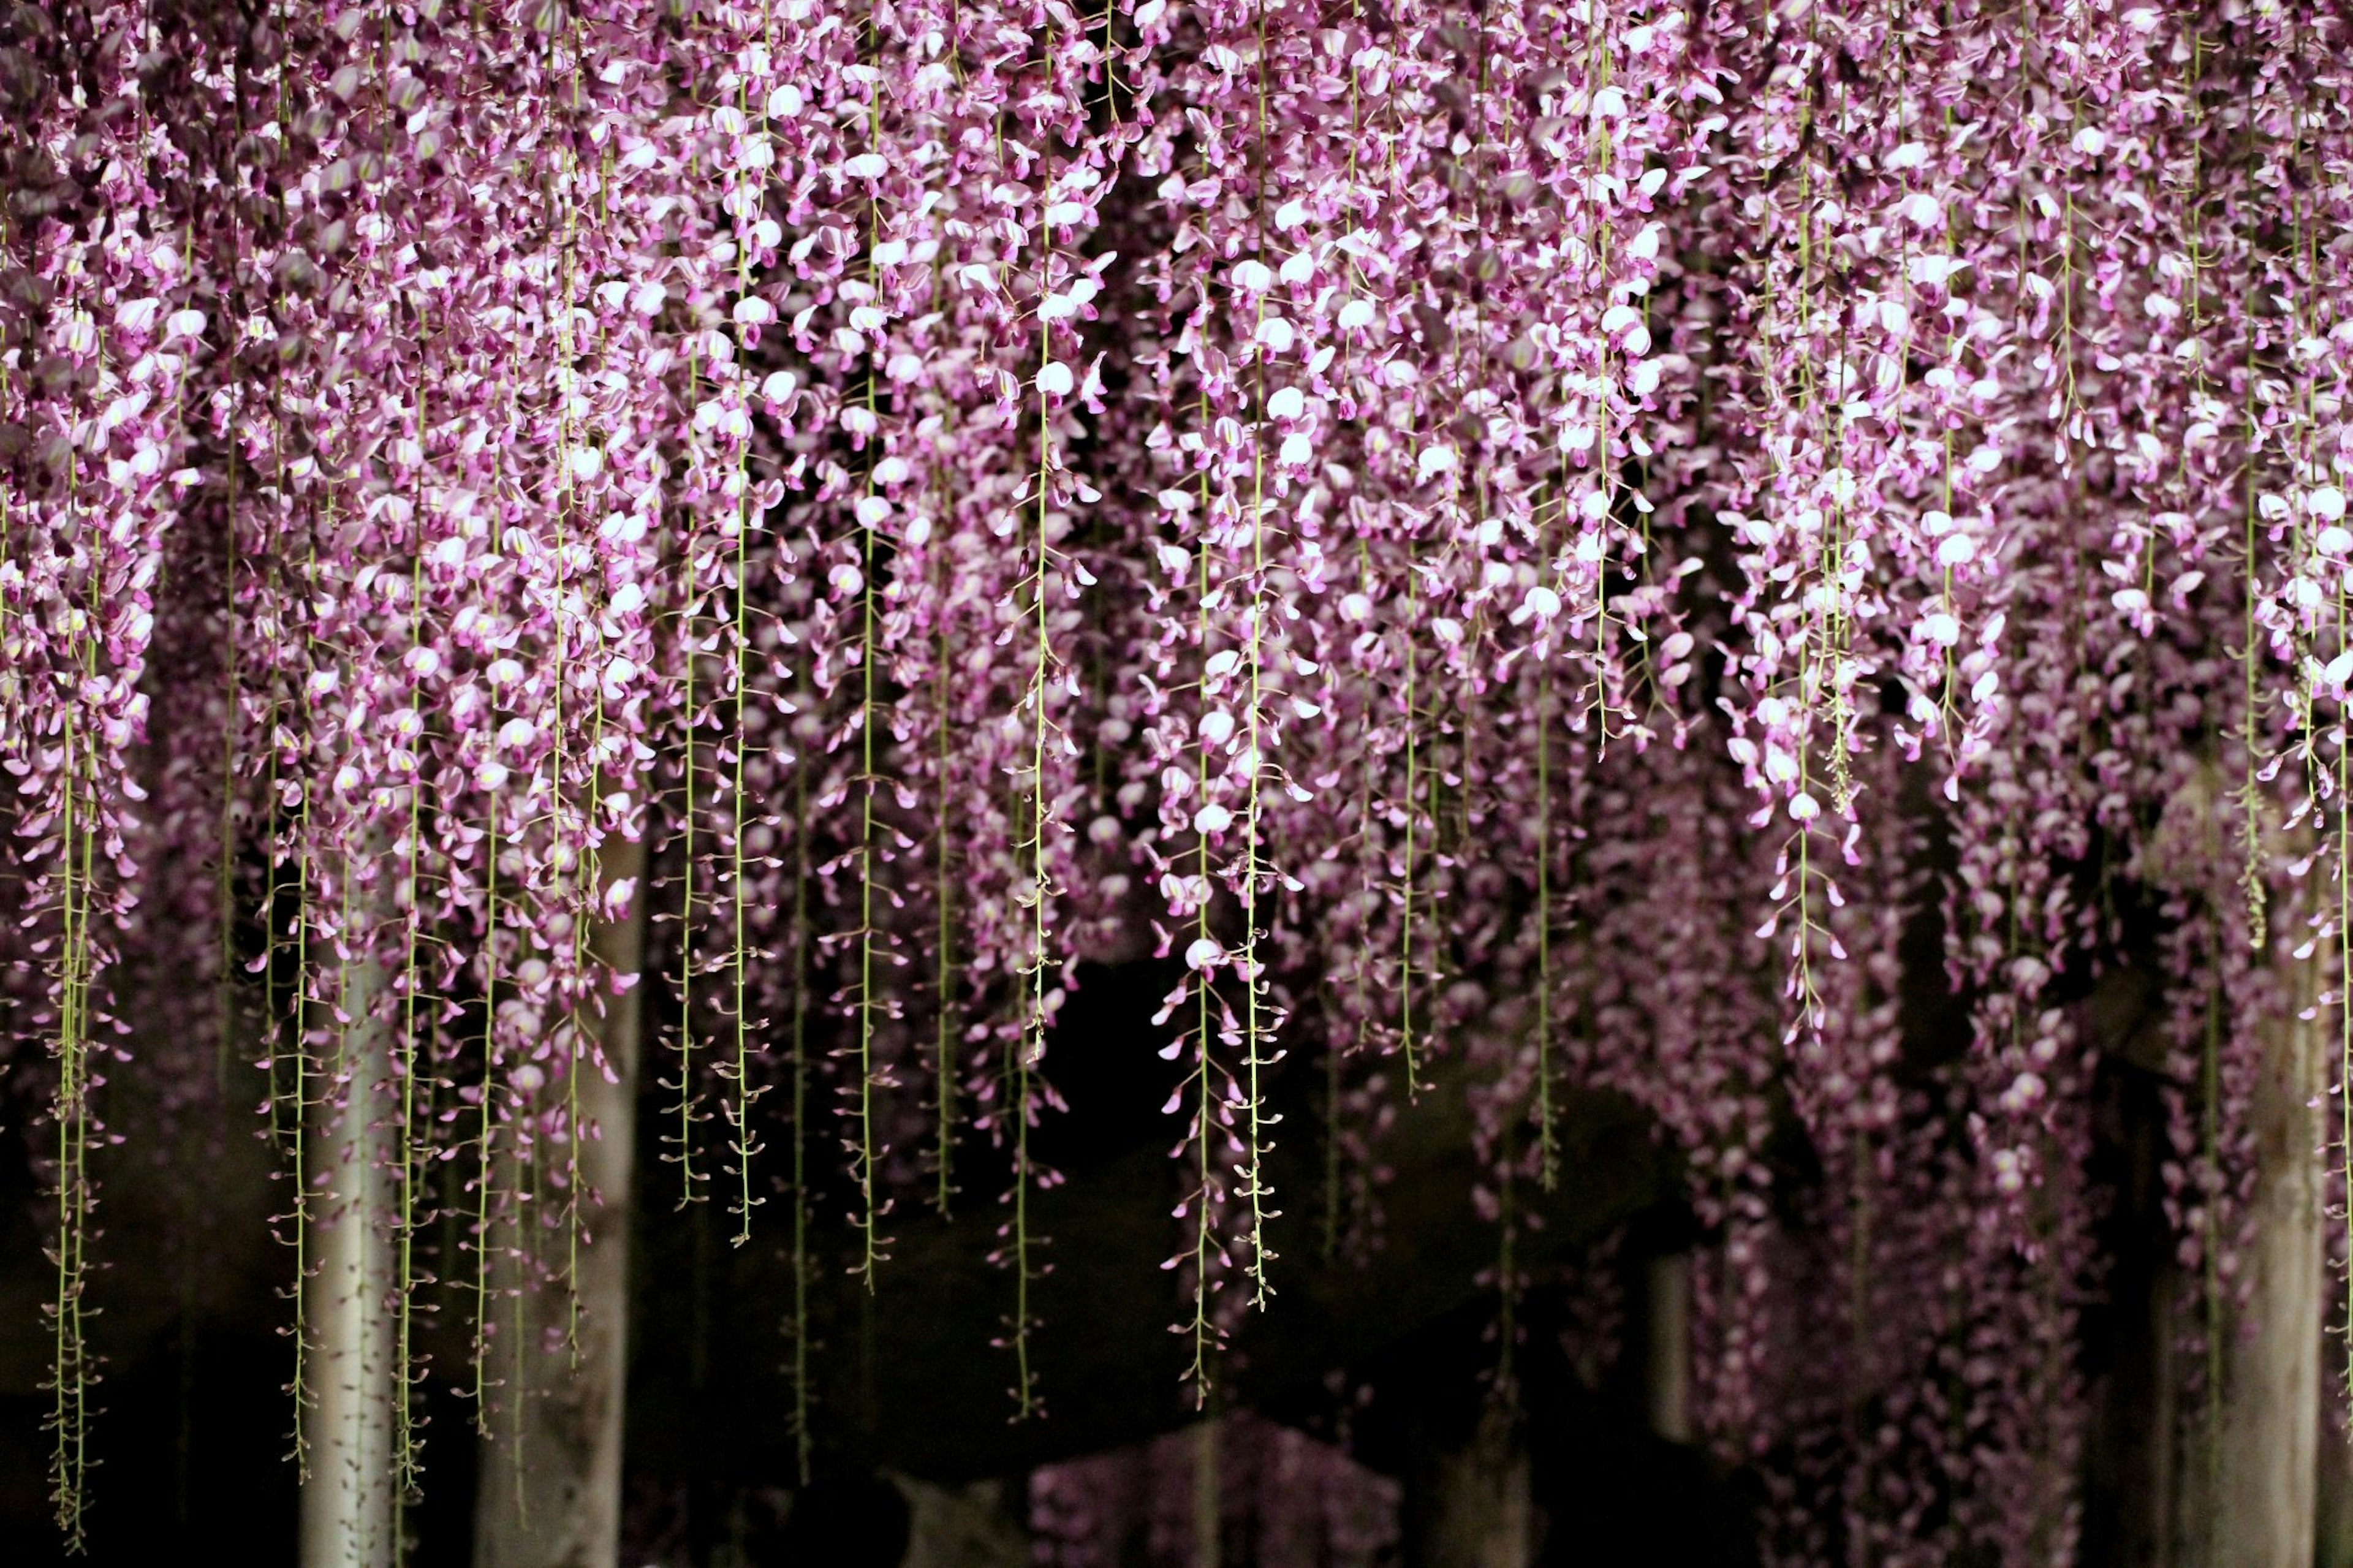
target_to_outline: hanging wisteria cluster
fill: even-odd
[[[815,1218],[849,1219],[868,1283],[889,1277],[893,1205],[999,1210],[1007,1376],[1019,1415],[1051,1407],[1029,1200],[1077,961],[1142,945],[1171,960],[1172,1303],[1200,1398],[1295,1248],[1377,1224],[1378,1142],[1449,1058],[1468,1072],[1507,1299],[1520,1188],[1577,1181],[1556,1134],[1572,1090],[1631,1094],[1688,1159],[1704,1429],[1768,1475],[1770,1561],[2065,1561],[2086,1399],[2067,1345],[2096,1268],[2084,979],[2123,955],[2127,893],[2158,909],[2173,1047],[2168,1209],[2198,1292],[2184,1331],[2211,1335],[2238,1275],[2259,1037],[2304,964],[2338,1020],[2348,880],[2347,355],[2353,351],[2353,38],[2329,8],[2264,0],[69,0],[0,16],[0,716],[12,1083],[38,1091],[54,1215],[55,1494],[69,1536],[85,1490],[88,1285],[110,1077],[181,1059],[129,1048],[155,986],[280,1150],[287,1242],[305,1246],[322,1146],[378,1170],[406,1367],[420,1225],[460,1216],[480,1394],[502,1292],[566,1289],[596,1205],[578,1168],[604,1008],[638,987],[675,1168],[642,1180],[790,1234],[804,1290]],[[1329,1193],[1276,1193],[1269,1153],[1324,1140]],[[608,973],[597,930],[652,918],[647,973]],[[1906,1037],[1907,985],[1968,1021],[1947,1047]],[[1281,1123],[1271,1087],[1314,1074],[1325,1127]]]

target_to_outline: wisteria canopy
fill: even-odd
[[[386,1487],[415,1488],[423,1300],[466,1317],[470,1365],[433,1365],[492,1413],[506,1301],[571,1301],[611,1208],[590,1092],[658,1095],[667,1163],[637,1172],[629,1205],[698,1204],[793,1258],[775,1355],[794,1370],[799,1464],[828,1441],[804,1311],[813,1228],[848,1226],[864,1288],[891,1293],[898,1229],[927,1205],[996,1230],[993,1361],[1017,1421],[1053,1420],[1057,1325],[1034,1310],[1058,1075],[1114,1045],[1059,1022],[1112,967],[1157,977],[1167,1316],[1187,1347],[1170,1407],[1212,1399],[1297,1258],[1381,1247],[1389,1140],[1452,1095],[1481,1173],[1460,1223],[1485,1225],[1503,1400],[1538,1195],[1581,1180],[1562,1118],[1597,1092],[1635,1104],[1673,1158],[1692,1229],[1694,1413],[1717,1461],[1761,1477],[1760,1550],[1774,1563],[2068,1563],[2081,1530],[2082,1316],[2105,1288],[2095,993],[2126,967],[2154,976],[2183,1408],[2252,1317],[2262,1105],[2309,1100],[2314,1173],[2343,1166],[2348,837],[2353,290],[2353,34],[2335,5],[2269,0],[52,0],[0,14],[0,875],[8,1101],[44,1190],[53,1504],[68,1540],[82,1531],[97,1394],[112,1101],[225,1100],[277,1162],[290,1464],[312,1451],[339,1257],[381,1258]]]

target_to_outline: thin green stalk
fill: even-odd
[[[565,1317],[565,1342],[571,1369],[577,1370],[579,1354],[579,1258],[582,1229],[580,1152],[582,1142],[577,1089],[583,1062],[584,1029],[575,1011],[560,1025],[565,1054],[564,1218],[565,1256],[563,1275]],[[557,363],[568,373],[576,372],[580,348],[574,335],[578,215],[571,195],[576,166],[570,139],[558,136],[557,189],[561,192],[558,255]],[[557,529],[552,598],[559,607],[567,595],[571,528],[576,506],[572,458],[579,444],[579,425],[567,400],[557,404],[557,447],[552,510]],[[553,750],[550,763],[551,830],[559,842],[565,830],[564,797],[570,760],[570,726],[565,706],[569,687],[569,638],[561,612],[553,618]],[[587,968],[581,902],[594,894],[593,856],[584,850],[575,860],[574,875],[586,882],[571,913],[573,973]],[[575,19],[567,10],[563,29],[571,47],[568,85],[573,110],[580,108],[579,50],[572,33]],[[556,39],[550,34],[551,58]]]
[[[490,1279],[491,1198],[495,1160],[491,1103],[494,1083],[501,905],[499,878],[499,826],[496,802],[492,803],[488,819],[486,910],[484,921],[482,1077],[479,1093],[474,1229],[475,1272],[471,1354],[473,1417],[477,1433],[487,1438],[490,1434],[487,1400],[487,1371]]]
[[[77,708],[66,706],[58,766],[62,797],[59,809],[58,886],[61,925],[58,962],[57,1047],[59,1077],[52,1112],[58,1130],[57,1279],[52,1312],[53,1381],[51,1484],[56,1521],[69,1554],[82,1551],[88,1467],[89,1359],[83,1299],[87,1275],[87,1223],[91,1205],[89,1173],[90,1024],[89,1011],[94,956],[91,933],[98,822],[96,737],[84,735]],[[83,681],[97,675],[97,642],[84,631],[74,634],[70,654]],[[69,506],[79,512],[79,468],[69,464]],[[92,795],[85,799],[80,787],[86,766]]]
[[[875,658],[874,529],[861,528],[862,564],[860,771],[860,916],[858,1141],[854,1163],[860,1197],[860,1262],[857,1268],[868,1293],[875,1289],[875,1268],[878,1261],[874,1115],[875,958],[874,870],[876,840],[874,733],[877,729],[873,676]]]
[[[937,1102],[935,1207],[944,1218],[950,1213],[956,1104],[955,1067],[953,1046],[955,959],[950,869],[948,770],[949,766],[948,663],[947,636],[944,618],[935,630],[934,689],[938,753],[935,779],[935,893],[937,910],[935,1003],[936,1006],[935,1074]]]
[[[789,1043],[792,1112],[791,1182],[794,1207],[792,1225],[792,1368],[793,1405],[790,1423],[799,1480],[805,1488],[810,1479],[812,1443],[809,1417],[807,1303],[809,1274],[806,1129],[807,1079],[806,1050],[808,853],[806,831],[807,799],[806,765],[797,760],[795,776],[797,866],[794,882],[791,931],[792,991]]]
[[[734,1036],[735,1143],[738,1228],[733,1243],[739,1247],[750,1239],[751,1215],[754,1205],[750,1171],[754,1146],[749,1121],[755,1097],[749,1077],[748,948],[746,938],[747,890],[743,847],[745,752],[749,750],[745,727],[750,667],[747,628],[748,519],[739,514],[735,574],[734,636],[737,658],[733,772],[731,790],[730,879],[733,923],[732,941],[733,1020]]]
[[[860,1195],[860,1262],[856,1270],[871,1295],[879,1261],[876,1165],[879,1154],[874,1131],[875,1050],[875,861],[876,856],[875,767],[877,624],[874,528],[861,521],[860,754],[860,925],[858,1139],[854,1163]],[[872,253],[880,235],[880,204],[870,196],[867,280],[871,289],[876,281]],[[880,75],[870,89],[869,135],[873,146],[881,145]],[[877,414],[877,378],[871,362],[864,391],[868,415]],[[873,461],[869,461],[866,479],[867,494],[873,492]],[[876,25],[871,6],[868,26],[871,38]]]
[[[692,1141],[696,1098],[693,1088],[692,1034],[692,987],[696,871],[696,743],[698,721],[695,707],[697,652],[694,635],[697,558],[691,542],[685,551],[686,579],[681,616],[683,752],[681,823],[682,893],[679,941],[679,1021],[676,1152],[671,1157],[681,1164],[681,1184],[679,1207],[696,1201]]]
[[[1413,563],[1408,562],[1405,624],[1406,658],[1403,689],[1405,747],[1404,827],[1399,996],[1400,1044],[1409,1103],[1418,1100],[1420,1085],[1416,1056],[1412,1007],[1414,973],[1416,794],[1419,764],[1416,696],[1418,649],[1413,637],[1418,616],[1418,584]]]
[[[1052,653],[1049,631],[1047,587],[1050,549],[1048,532],[1051,416],[1048,395],[1039,389],[1039,405],[1035,552],[1030,584],[1036,654],[1029,696],[1032,717],[1029,846],[1031,859],[1029,900],[1031,917],[1026,1016],[1015,1066],[1014,1251],[1017,1302],[1012,1337],[1017,1363],[1017,1418],[1026,1419],[1039,1411],[1030,1353],[1029,1194],[1030,1176],[1028,1152],[1034,1064],[1043,1056],[1047,986],[1047,906],[1051,889],[1047,840],[1050,794],[1046,779],[1048,687]],[[1052,187],[1050,135],[1041,137],[1039,279],[1042,300],[1052,258],[1051,231],[1044,217]],[[1039,320],[1039,374],[1052,362],[1050,323]],[[1052,82],[1058,38],[1050,20],[1045,43],[1046,80]]]
[[[1550,731],[1552,691],[1548,659],[1540,668],[1535,753],[1538,802],[1535,863],[1537,889],[1536,930],[1538,955],[1535,1089],[1540,1185],[1548,1193],[1557,1185],[1560,1158],[1552,1082],[1552,937]]]
[[[1261,790],[1264,763],[1261,748],[1265,604],[1263,418],[1266,403],[1265,356],[1262,350],[1253,357],[1256,400],[1261,418],[1252,429],[1251,582],[1247,652],[1249,696],[1245,732],[1250,766],[1241,899],[1243,908],[1244,1028],[1248,1142],[1246,1186],[1251,1212],[1250,1277],[1252,1284],[1252,1305],[1262,1310],[1271,1294],[1266,1266],[1275,1256],[1265,1243],[1270,1190],[1263,1174],[1263,1156],[1271,1144],[1269,1130],[1274,1121],[1266,1110],[1260,1076],[1265,1065],[1259,1005],[1265,988],[1257,953],[1261,933],[1258,912]],[[1258,74],[1257,123],[1259,195],[1254,210],[1262,231],[1256,237],[1262,250],[1269,75],[1262,68]],[[1263,4],[1254,6],[1260,61],[1267,59]],[[1266,294],[1257,296],[1253,337],[1264,320]]]
[[[61,940],[57,1053],[59,1077],[54,1115],[58,1129],[57,1279],[53,1309],[52,1499],[58,1528],[69,1554],[81,1552],[87,1465],[87,1354],[82,1310],[88,1137],[86,1022],[87,885],[81,875],[92,833],[83,820],[77,783],[82,742],[75,711],[68,708],[60,765],[63,794],[59,824]]]
[[[1209,1310],[1209,1258],[1214,1204],[1210,1183],[1210,1142],[1213,1128],[1209,969],[1206,964],[1194,975],[1196,1057],[1195,1063],[1196,1113],[1192,1130],[1196,1154],[1196,1180],[1191,1336],[1192,1362],[1187,1376],[1193,1386],[1197,1410],[1204,1408],[1210,1393],[1209,1361],[1217,1335]],[[1206,521],[1209,514],[1209,482],[1206,468],[1200,473],[1200,512],[1206,523],[1198,542],[1197,642],[1206,663],[1209,634],[1207,609],[1210,595],[1210,552]],[[1208,896],[1211,865],[1208,834],[1196,822],[1196,848],[1199,894],[1196,907],[1196,942],[1210,943]],[[1195,798],[1206,799],[1209,767],[1209,745],[1197,723]],[[1200,409],[1206,426],[1206,393]]]
[[[734,745],[730,802],[730,851],[732,1008],[734,1052],[733,1079],[738,1228],[733,1243],[739,1247],[750,1240],[751,1214],[755,1205],[749,1171],[755,1148],[749,1121],[756,1096],[751,1085],[748,1005],[747,895],[744,851],[745,761],[749,745],[745,722],[752,661],[748,633],[748,541],[752,524],[746,479],[748,442],[738,447],[736,461],[736,537],[733,630],[734,658]],[[738,246],[736,291],[741,297],[750,291],[749,248]],[[765,104],[749,104],[751,112],[758,116],[765,134]],[[739,106],[744,106],[749,91],[739,84]]]
[[[398,1206],[396,1240],[394,1447],[396,1499],[414,1499],[421,1492],[422,1441],[415,1418],[414,1392],[417,1373],[413,1362],[413,1307],[417,1194],[423,1147],[417,1136],[415,1090],[419,1058],[417,1044],[419,1021],[420,860],[424,828],[422,773],[412,773],[409,783],[404,909],[406,946],[402,978],[403,1015],[399,1050]],[[417,535],[410,582],[409,642],[412,651],[421,644],[426,516],[422,457],[429,436],[426,403],[421,389],[417,410],[420,459],[415,500]],[[408,708],[412,744],[422,750],[423,720],[420,690],[412,681]]]
[[[242,682],[242,637],[226,636],[226,690],[222,724],[221,805],[217,830],[216,903],[219,927],[216,961],[219,975],[214,1091],[226,1103],[227,1066],[237,1028],[235,910],[237,732],[238,716],[237,697]],[[241,464],[237,461],[233,447],[226,464],[224,620],[233,626],[236,616],[236,583],[239,563],[237,537],[237,482]]]
[[[2242,681],[2243,749],[2241,804],[2242,872],[2240,879],[2251,951],[2261,952],[2267,946],[2267,885],[2263,872],[2260,818],[2262,801],[2258,787],[2261,738],[2257,673],[2259,628],[2257,619],[2258,503],[2256,498],[2256,430],[2251,371],[2244,416],[2245,470],[2243,479],[2242,582],[2243,608],[2241,661]]]
[[[2337,749],[2337,792],[2338,820],[2336,840],[2337,901],[2336,921],[2338,951],[2339,1079],[2340,1154],[2349,1191],[2353,1193],[2353,733],[2341,733]],[[2345,653],[2348,641],[2347,595],[2340,578],[2336,604],[2339,657]],[[2347,1322],[2353,1326],[2353,1269],[2346,1271]],[[2353,1355],[2348,1357],[2346,1373],[2349,1393],[2353,1393]],[[2349,1205],[2346,1221],[2349,1237],[2353,1237],[2353,1206]],[[2340,729],[2347,728],[2340,715]]]
[[[298,1483],[307,1484],[311,1477],[306,1426],[309,1329],[307,1318],[310,1223],[307,1150],[311,1060],[309,1011],[311,973],[308,953],[311,894],[310,867],[311,788],[303,787],[296,835],[297,870],[292,1030],[294,1058],[294,1118],[290,1148],[295,1265],[292,1289],[293,1377],[293,1415],[290,1437]]]

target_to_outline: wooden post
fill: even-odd
[[[908,1542],[901,1568],[1027,1568],[1031,1560],[1030,1540],[1017,1512],[1021,1498],[1008,1495],[1008,1482],[987,1479],[955,1488],[895,1475],[890,1478],[909,1506]]]
[[[346,1082],[344,1103],[317,1131],[324,1186],[312,1196],[312,1247],[318,1271],[308,1284],[316,1338],[305,1360],[309,1471],[300,1497],[302,1568],[390,1568],[397,1554],[393,1403],[402,1371],[395,1366],[391,1233],[393,1134],[380,1102],[389,1075],[390,1028],[376,1012],[387,983],[383,964],[370,958],[343,971],[339,1064]]]
[[[1422,1495],[1409,1498],[1407,1558],[1409,1568],[1531,1568],[1538,1533],[1529,1458],[1510,1415],[1493,1408],[1482,1417],[1470,1444],[1463,1449],[1430,1454],[1410,1482]]]
[[[642,845],[615,839],[606,846],[601,867],[606,884],[630,879],[640,882],[624,920],[596,924],[590,938],[595,957],[628,988],[607,995],[596,1035],[617,1083],[583,1060],[577,1088],[579,1114],[599,1132],[577,1143],[580,1182],[601,1200],[582,1214],[590,1236],[577,1256],[577,1357],[564,1343],[572,1326],[571,1304],[560,1288],[526,1291],[521,1310],[522,1385],[509,1387],[518,1415],[483,1447],[475,1521],[476,1568],[615,1568],[618,1559],[637,1086],[641,1051],[641,1002],[636,982],[643,969],[645,932]]]
[[[1686,1251],[1651,1258],[1647,1270],[1648,1321],[1646,1339],[1645,1394],[1650,1429],[1667,1442],[1688,1445],[1693,1439],[1691,1313],[1692,1291],[1692,1258]]]
[[[2211,1432],[2193,1422],[2183,1463],[2179,1563],[2186,1568],[2312,1568],[2316,1542],[2321,1327],[2324,1314],[2324,1179],[2319,1153],[2328,1078],[2320,1021],[2297,1016],[2315,1010],[2318,965],[2306,960],[2287,964],[2283,1016],[2266,1027],[2263,1059],[2252,1109],[2257,1167],[2244,1268],[2250,1286],[2244,1315],[2224,1342],[2218,1423]]]
[[[2334,1406],[2337,1402],[2324,1397],[2316,1421],[2317,1443],[2315,1568],[2353,1568],[2353,1446]]]
[[[1220,1472],[1220,1421],[1211,1413],[1197,1422],[1193,1429],[1192,1472],[1192,1568],[1222,1568],[1222,1481]]]

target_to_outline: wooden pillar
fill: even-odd
[[[1512,1418],[1498,1408],[1484,1415],[1467,1447],[1425,1454],[1409,1480],[1407,1552],[1408,1568],[1531,1568],[1539,1532],[1532,1492],[1530,1460]]]
[[[1220,1420],[1213,1414],[1197,1422],[1192,1430],[1192,1553],[1190,1568],[1222,1568],[1222,1481],[1220,1461]]]
[[[989,1479],[954,1487],[893,1475],[892,1481],[905,1500],[909,1510],[908,1543],[901,1568],[1027,1568],[1032,1558],[1029,1533],[1019,1510],[1024,1500],[1018,1485]]]
[[[2333,1400],[2324,1396],[2317,1420],[2317,1458],[2316,1488],[2316,1542],[2314,1568],[2353,1568],[2353,1447]]]
[[[1645,1396],[1650,1429],[1659,1437],[1674,1444],[1690,1444],[1694,1436],[1692,1340],[1692,1258],[1686,1251],[1651,1258],[1647,1270],[1647,1320],[1645,1354]]]
[[[616,1568],[618,1560],[635,1142],[635,1101],[641,1051],[641,1001],[636,983],[643,969],[645,937],[642,845],[609,840],[601,859],[606,886],[623,879],[640,881],[627,918],[595,927],[590,937],[595,956],[627,989],[607,994],[596,1037],[617,1083],[584,1060],[576,1089],[580,1114],[599,1134],[577,1144],[580,1179],[602,1202],[583,1208],[588,1237],[578,1257],[576,1357],[562,1342],[574,1323],[561,1289],[527,1291],[522,1308],[521,1384],[507,1391],[519,1408],[483,1447],[475,1520],[475,1568]]]
[[[383,1089],[389,1077],[390,1027],[376,1013],[387,984],[383,966],[370,959],[343,971],[340,1005],[344,1016],[335,1061],[321,1065],[345,1077],[343,1105],[323,1120],[314,1141],[323,1182],[311,1195],[310,1247],[317,1269],[306,1283],[309,1344],[303,1360],[307,1470],[301,1498],[301,1556],[303,1568],[390,1568],[397,1554],[393,1405],[400,1372],[395,1365],[391,1221],[393,1136]]]
[[[2283,1016],[2268,1026],[2252,1110],[2257,1164],[2250,1240],[2242,1263],[2250,1286],[2244,1314],[2223,1345],[2219,1420],[2211,1433],[2192,1428],[2181,1465],[2181,1568],[2312,1568],[2316,1542],[2321,1327],[2324,1310],[2324,1176],[2318,1150],[2327,1131],[2318,1108],[2329,1104],[2322,1022],[2297,1016],[2316,1006],[2316,963],[2305,962],[2288,965]]]

